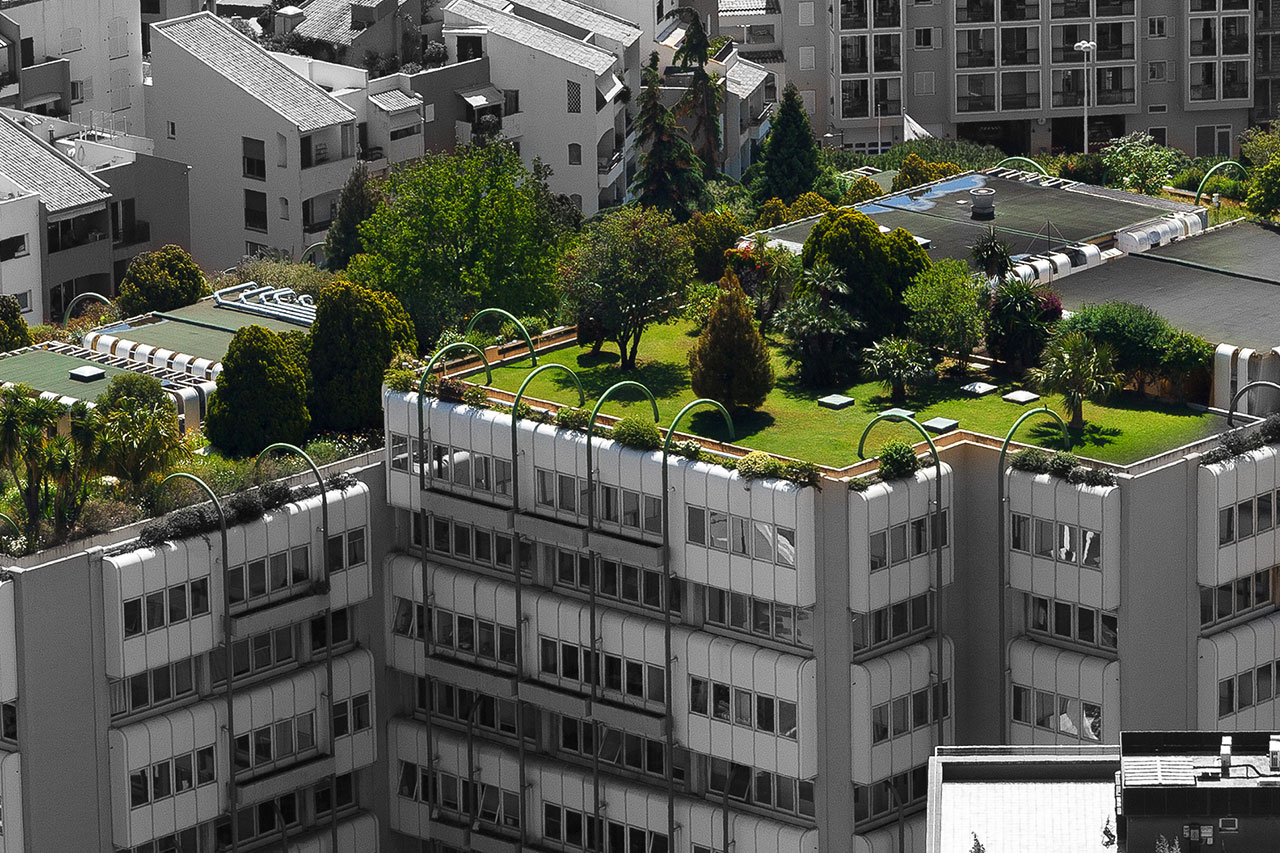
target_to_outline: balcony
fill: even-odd
[[[22,68],[18,73],[19,77],[20,95],[24,109],[50,102],[50,96],[55,100],[60,99],[70,93],[70,60],[49,58],[46,62]]]
[[[1017,93],[1011,93],[1007,92],[1002,94],[1001,101],[1001,109],[1006,110],[1039,109],[1041,100],[1039,92]]]
[[[986,94],[982,95],[957,95],[957,113],[981,112],[992,112],[995,108],[995,98],[993,94]]]
[[[1010,66],[1038,65],[1040,61],[1040,52],[1038,47],[1025,47],[1014,49],[1006,46],[1002,52],[1001,66]]]
[[[901,110],[901,99],[878,99],[876,105],[877,115],[881,117],[895,116],[900,114]]]
[[[874,0],[873,24],[875,28],[889,29],[901,27],[901,7],[898,0]]]
[[[1040,3],[1036,0],[1002,0],[1001,9],[1001,20],[1004,22],[1038,20],[1040,16]]]
[[[1249,53],[1249,40],[1247,34],[1228,33],[1224,32],[1222,39],[1222,54],[1226,56],[1245,55]]]
[[[303,230],[305,234],[312,234],[327,231],[331,223],[331,219],[327,218],[322,220],[303,221]]]
[[[840,29],[845,30],[855,30],[868,29],[867,0],[842,0],[840,7]]]
[[[1135,4],[1134,0],[1097,0],[1096,7],[1096,17],[1120,17],[1133,16],[1135,13]]]
[[[960,24],[965,23],[993,22],[995,18],[995,9],[994,0],[969,0],[963,3],[957,3],[956,12],[956,23]]]
[[[1084,102],[1083,93],[1079,91],[1054,91],[1052,94],[1052,107],[1075,107],[1082,106]]]
[[[1108,45],[1100,44],[1097,49],[1097,61],[1109,61],[1128,60],[1134,58],[1134,44],[1130,42],[1128,43],[1112,44]]]
[[[1249,85],[1247,79],[1233,82],[1224,79],[1222,90],[1222,99],[1226,100],[1231,99],[1241,99],[1248,98],[1249,94]]]
[[[606,188],[612,186],[621,175],[624,160],[623,151],[619,149],[612,152],[608,158],[598,158],[597,162],[599,179],[598,184],[600,188]]]
[[[1090,18],[1090,0],[1055,0],[1051,5],[1051,19]]]
[[[1193,84],[1190,88],[1190,101],[1211,101],[1217,98],[1216,85],[1212,83],[1206,84]]]
[[[973,50],[958,53],[956,57],[956,68],[989,68],[995,66],[995,53],[993,49]]]
[[[1198,39],[1192,39],[1190,42],[1190,55],[1194,57],[1210,57],[1216,55],[1216,42],[1213,37]]]
[[[145,220],[134,220],[134,222],[126,225],[114,236],[113,245],[117,247],[133,245],[150,241],[151,237],[150,223]]]
[[[1096,97],[1096,104],[1102,106],[1127,105],[1135,103],[1135,90],[1132,88],[1120,88],[1116,89],[1102,89],[1097,92]]]
[[[878,52],[875,53],[874,66],[876,74],[897,72],[901,71],[901,62],[900,55],[896,52]]]
[[[47,230],[48,253],[53,254],[65,251],[73,248],[98,242],[108,237],[109,225],[105,210],[75,217],[71,219],[49,224]]]

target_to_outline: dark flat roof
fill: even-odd
[[[1244,221],[1154,250],[1154,256],[1173,258],[1200,264],[1231,274],[1257,277],[1280,284],[1280,231],[1251,222]]]

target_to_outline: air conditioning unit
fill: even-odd
[[[1218,821],[1220,831],[1229,832],[1237,832],[1239,828],[1238,818],[1232,817],[1222,818]]]

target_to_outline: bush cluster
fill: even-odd
[[[642,418],[629,416],[620,419],[613,427],[611,437],[622,445],[642,450],[655,450],[660,448],[662,444],[661,434],[656,424]]]
[[[769,454],[762,451],[753,451],[737,460],[736,470],[744,479],[754,479],[781,478],[783,474],[783,463]]]
[[[1011,467],[1016,470],[1037,474],[1049,474],[1066,480],[1071,483],[1092,486],[1115,486],[1115,477],[1110,471],[1083,466],[1075,455],[1064,451],[1051,455],[1038,448],[1026,448],[1014,454],[1011,461]]]
[[[555,419],[556,425],[561,428],[582,431],[587,429],[590,419],[590,413],[587,409],[579,407],[562,407],[556,412]]]
[[[879,456],[879,473],[882,479],[886,481],[910,477],[920,468],[920,463],[912,445],[902,439],[890,439],[881,449]]]
[[[463,391],[462,398],[463,403],[473,408],[480,409],[487,409],[490,405],[488,393],[482,386],[469,386]]]

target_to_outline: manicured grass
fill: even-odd
[[[778,383],[760,411],[735,414],[736,444],[840,468],[856,462],[859,436],[874,416],[891,405],[886,390],[877,382],[864,382],[845,388],[816,390],[799,387],[784,360],[775,350],[773,361]],[[1205,437],[1226,428],[1224,418],[1120,395],[1104,407],[1086,404],[1084,441],[1071,449],[1080,455],[1124,465]],[[687,354],[694,340],[688,323],[649,327],[641,342],[638,370],[624,373],[617,368],[618,354],[609,344],[598,356],[574,347],[542,355],[540,364],[559,362],[577,371],[591,406],[601,393],[618,381],[629,378],[646,384],[658,400],[661,426],[665,428],[682,406],[696,397],[690,387]],[[908,394],[907,406],[921,422],[939,415],[959,420],[961,429],[1002,437],[1026,407],[1004,401],[999,396],[1016,386],[975,373],[962,380],[947,378]],[[571,380],[560,371],[546,371],[534,379],[525,395],[565,403],[577,401]],[[710,408],[697,410],[681,422],[679,430],[719,440],[728,439],[720,415]],[[1047,415],[1024,423],[1016,439],[1055,448],[1061,445],[1061,434]],[[603,412],[616,415],[648,415],[648,406],[634,389],[624,389],[606,403]],[[866,453],[873,456],[887,439],[896,435],[915,442],[919,435],[907,425],[883,422],[868,436]],[[494,371],[494,386],[515,392],[531,368],[527,362]],[[970,398],[958,389],[974,379],[985,379],[1001,386],[999,391],[982,398]],[[836,390],[858,401],[842,411],[819,408],[816,400]],[[1062,412],[1059,400],[1046,398],[1045,403]]]

